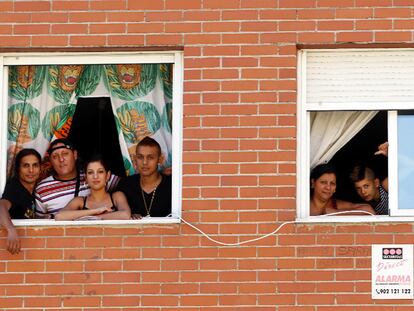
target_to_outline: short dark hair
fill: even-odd
[[[68,139],[64,138],[59,138],[61,139],[57,139],[51,142],[47,151],[48,151],[49,157],[53,151],[57,149],[64,148],[72,150],[76,150],[75,149],[72,143]],[[64,147],[54,147],[59,143],[64,145]]]
[[[14,169],[14,175],[15,177],[18,176],[21,163],[22,159],[26,156],[31,155],[35,156],[38,160],[40,165],[41,161],[41,157],[39,153],[34,149],[30,148],[26,148],[21,150],[17,153],[17,154],[15,158]]]
[[[156,147],[158,151],[159,155],[161,155],[161,148],[158,142],[154,139],[148,136],[146,136],[138,143],[136,147],[136,151],[137,151],[139,147],[144,146]]]
[[[324,174],[334,174],[336,177],[337,173],[336,170],[332,164],[326,163],[325,163],[317,165],[314,169],[313,168],[310,175],[310,179],[316,180]]]
[[[363,165],[356,165],[352,170],[350,174],[350,178],[353,183],[358,182],[364,179],[374,180],[376,177],[375,173],[370,167]]]
[[[107,173],[110,169],[110,167],[108,163],[105,159],[102,154],[95,153],[97,154],[94,154],[85,161],[83,168],[84,168],[84,172],[86,173],[87,167],[90,163],[95,162],[99,162],[104,168]]]

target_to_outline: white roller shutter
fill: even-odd
[[[388,109],[386,103],[392,103],[395,108],[395,103],[401,109],[408,108],[403,103],[414,102],[414,50],[397,49],[389,49],[385,50],[307,50],[305,60],[302,64],[305,70],[304,80],[306,93],[302,94],[305,104],[308,108],[317,107],[321,109],[328,109],[331,104],[347,104],[366,109],[363,104],[377,103],[383,103],[382,109]]]

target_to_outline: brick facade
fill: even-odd
[[[413,42],[414,2],[406,0],[173,0],[5,1],[0,2],[0,48],[55,48],[184,47],[183,184],[183,218],[221,241],[233,243],[271,232],[283,221],[294,220],[296,212],[296,78],[297,44],[404,44]],[[371,301],[370,245],[374,243],[413,243],[412,224],[289,224],[274,236],[243,246],[225,247],[214,244],[183,223],[178,225],[110,225],[71,227],[18,227],[24,250],[18,255],[10,255],[4,249],[5,231],[1,230],[0,255],[0,310],[86,310],[129,311],[133,310],[240,311],[412,310],[412,300]]]

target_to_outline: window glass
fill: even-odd
[[[414,145],[413,141],[414,133],[414,110],[408,111],[400,111],[398,114],[397,126],[398,132],[398,209],[414,209],[414,202],[412,194],[413,193],[414,177]]]

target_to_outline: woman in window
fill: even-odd
[[[311,187],[310,210],[310,215],[313,216],[327,214],[331,214],[343,211],[355,211],[355,213],[346,213],[345,215],[353,214],[356,215],[361,215],[370,213],[374,215],[376,213],[371,206],[367,204],[358,204],[336,199],[334,196],[336,189],[336,183],[337,175],[335,169],[329,164],[320,164],[313,169],[311,173]]]
[[[62,209],[55,217],[56,220],[80,220],[91,219],[95,220],[116,219],[131,219],[131,212],[124,194],[118,191],[111,194],[106,191],[106,184],[109,179],[111,174],[106,163],[104,161],[101,156],[97,155],[89,160],[85,166],[85,175],[86,181],[90,189],[90,194],[83,197],[76,197],[69,202],[67,206]]]

